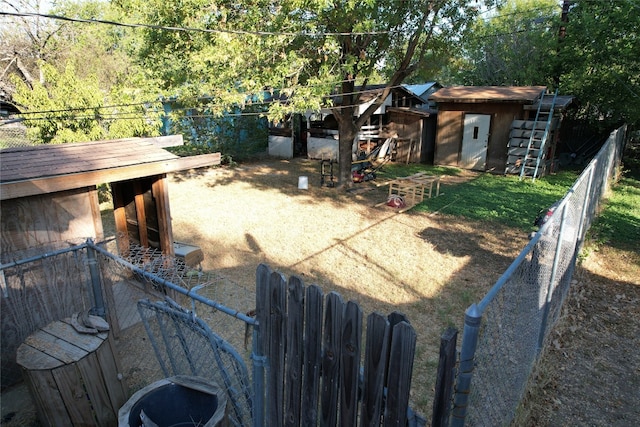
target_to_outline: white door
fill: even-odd
[[[489,135],[491,116],[483,114],[465,114],[461,155],[460,166],[464,168],[479,170],[485,170],[487,149]]]

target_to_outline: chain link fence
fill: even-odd
[[[572,276],[585,235],[598,209],[599,204],[620,163],[626,130],[623,126],[612,133],[600,151],[583,172],[562,200],[550,207],[553,211],[546,222],[532,238],[530,242],[482,300],[467,309],[454,396],[451,426],[494,426],[509,425],[513,419],[518,405],[524,394],[531,373],[558,317],[572,281]]]
[[[146,336],[136,304],[142,297],[161,301],[168,295],[203,321],[217,334],[237,350],[247,366],[256,365],[251,356],[253,313],[255,306],[255,286],[235,283],[213,272],[204,272],[186,265],[180,259],[165,256],[159,251],[130,244],[127,253],[119,255],[113,240],[96,245],[64,243],[31,249],[7,259],[4,253],[0,270],[2,333],[2,385],[10,385],[20,378],[20,372],[15,365],[15,349],[31,333],[50,322],[90,309],[104,310],[118,322],[117,328],[122,334],[139,332],[138,339],[125,340],[128,347],[123,350],[131,368],[127,375],[134,378],[128,386],[135,391],[165,376]],[[452,417],[452,425],[506,425],[511,421],[535,363],[559,314],[570,285],[573,271],[586,231],[597,211],[599,203],[619,164],[626,128],[621,128],[615,132],[566,195],[554,208],[553,214],[482,301],[469,307],[466,315]]]
[[[7,148],[21,147],[25,147],[35,145],[27,136],[26,127],[19,125],[0,125],[0,149]]]
[[[101,244],[98,253],[102,283],[105,290],[107,303],[117,310],[114,317],[123,331],[133,325],[141,330],[139,310],[136,305],[139,299],[147,298],[153,301],[162,301],[168,297],[206,323],[214,332],[240,352],[246,365],[250,367],[251,334],[252,312],[255,306],[255,286],[249,287],[235,282],[214,272],[204,272],[199,269],[187,266],[182,259],[162,254],[159,250],[129,243],[127,252],[119,256],[114,241],[107,244]],[[135,388],[142,387],[164,376],[162,369],[155,357],[152,347],[148,345],[147,351],[141,353],[150,357],[138,360],[136,369],[141,371],[133,381]]]
[[[163,302],[169,297],[185,309],[198,325],[195,331],[207,329],[215,332],[216,339],[211,341],[221,348],[233,350],[238,363],[248,367],[252,366],[251,353],[255,291],[214,273],[187,266],[182,259],[162,254],[159,250],[144,247],[130,243],[126,254],[119,256],[115,239],[95,245],[91,242],[51,244],[11,254],[11,259],[3,252],[0,268],[2,339],[3,348],[1,366],[3,389],[21,381],[21,370],[16,361],[16,351],[29,335],[54,321],[71,317],[75,314],[90,311],[94,314],[105,315],[110,323],[112,333],[116,336],[125,379],[130,390],[138,390],[166,376],[167,372],[163,367],[152,344],[155,338],[148,335],[143,323],[152,324],[148,317],[141,324],[140,300]],[[189,356],[211,362],[212,356],[206,356],[201,346],[194,346]],[[221,366],[228,372],[233,372],[239,365],[230,365],[234,361],[221,355]],[[229,383],[227,389],[245,391],[250,376],[248,371],[243,384]],[[239,424],[246,425],[252,414],[239,414],[245,420]],[[166,350],[175,354],[176,346]],[[213,369],[214,363],[209,363],[209,369]],[[222,378],[235,378],[230,374]],[[179,359],[179,353],[171,356]]]

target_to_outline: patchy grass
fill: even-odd
[[[525,230],[531,230],[533,220],[539,211],[549,206],[564,196],[577,178],[578,171],[564,171],[535,181],[529,179],[520,181],[518,176],[493,175],[486,173],[478,174],[476,178],[459,185],[442,187],[440,197],[427,200],[413,209],[419,212],[436,212],[468,219],[500,224]],[[432,175],[459,176],[464,171],[451,167],[432,167],[421,165],[410,165],[394,164],[384,168],[382,176],[388,179],[409,175],[419,172],[425,172]]]
[[[624,250],[640,250],[640,181],[630,178],[622,178],[614,188],[606,202],[606,207],[593,224],[589,232],[589,244],[595,249],[605,244]]]
[[[318,284],[326,292],[337,291],[347,300],[359,301],[365,313],[400,311],[407,315],[416,329],[418,340],[412,387],[412,407],[429,418],[432,404],[440,334],[450,325],[461,329],[465,309],[484,295],[527,242],[523,229],[530,229],[536,213],[565,195],[577,176],[576,172],[564,172],[538,180],[520,182],[518,178],[473,173],[455,168],[397,164],[385,165],[378,175],[378,183],[422,171],[445,176],[441,197],[430,199],[399,216],[389,207],[373,207],[386,198],[386,189],[369,182],[361,184],[362,192],[342,193],[319,185],[320,163],[303,159],[266,161],[172,175],[170,185],[172,222],[176,240],[199,244],[205,254],[204,270],[217,272],[232,281],[249,287],[255,280],[255,267],[263,261],[285,275],[298,275],[308,284]],[[298,176],[309,176],[309,190],[297,189]],[[142,356],[131,354],[134,365]],[[622,271],[616,267],[606,271]]]

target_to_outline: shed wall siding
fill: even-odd
[[[0,205],[2,238],[2,252],[3,258],[8,254],[36,247],[46,246],[47,244],[68,241],[78,243],[87,238],[101,239],[103,235],[102,224],[97,205],[97,191],[94,187],[7,200],[3,201]]]
[[[463,111],[444,111],[441,109],[438,113],[438,120],[434,163],[438,165],[458,166],[459,154],[462,139],[463,123]]]
[[[458,154],[461,148],[464,117],[464,113],[491,114],[491,124],[489,140],[487,148],[486,170],[503,173],[506,163],[510,128],[513,120],[526,118],[527,113],[523,109],[523,103],[446,103],[439,105],[435,163],[441,165],[458,166]]]
[[[422,153],[425,148],[422,132],[422,117],[410,114],[401,114],[396,112],[390,114],[390,119],[394,129],[400,137],[399,142],[397,147],[396,160],[405,161],[410,153],[409,163],[420,163],[422,158]],[[411,141],[413,141],[413,147],[411,148]],[[411,149],[411,153],[408,152]]]

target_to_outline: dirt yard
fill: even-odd
[[[205,253],[204,269],[215,269],[238,283],[253,284],[256,266],[263,262],[286,275],[297,274],[308,284],[318,284],[327,292],[335,290],[345,298],[358,301],[366,313],[373,311],[386,313],[396,310],[406,313],[418,333],[417,356],[414,370],[412,403],[420,413],[430,416],[441,333],[449,326],[462,327],[464,311],[472,302],[479,300],[508,266],[527,242],[526,233],[519,230],[448,217],[445,212],[436,215],[409,211],[398,215],[392,208],[373,206],[386,199],[387,188],[370,183],[358,184],[354,192],[346,193],[320,186],[319,162],[303,159],[272,161],[174,176],[170,184],[171,208],[176,239],[199,244]],[[604,248],[591,254],[576,274],[574,286],[553,343],[537,376],[523,412],[522,423],[533,426],[576,425],[637,425],[640,421],[640,406],[637,402],[637,392],[640,388],[640,286],[640,254]],[[441,190],[475,176],[471,173],[460,177],[445,177]],[[308,176],[308,190],[298,189],[298,176]]]
[[[232,168],[212,169],[173,176],[169,186],[175,240],[198,244],[205,254],[204,269],[216,271],[242,285],[253,285],[257,265],[264,262],[287,276],[296,274],[308,284],[319,284],[325,292],[336,291],[345,299],[359,302],[365,314],[375,311],[386,314],[395,310],[406,313],[418,335],[416,366],[413,381],[413,404],[423,414],[430,414],[441,333],[449,326],[462,327],[465,309],[473,302],[479,300],[508,266],[528,240],[525,232],[504,227],[490,227],[441,215],[432,215],[410,211],[399,214],[392,207],[373,207],[387,198],[387,187],[377,187],[374,182],[358,184],[354,191],[347,193],[321,186],[319,161],[297,159],[290,161],[269,161]],[[442,184],[441,193],[462,180],[473,179],[475,175],[470,173],[459,177],[446,177]],[[298,189],[299,176],[308,176],[309,189]]]
[[[535,426],[612,426],[623,427],[640,425],[640,406],[638,395],[640,388],[640,282],[640,247],[634,252],[622,251],[609,247],[603,247],[599,251],[590,253],[574,277],[575,281],[559,323],[553,333],[552,342],[543,356],[540,368],[534,378],[534,385],[526,398],[520,425]]]
[[[169,184],[173,229],[175,240],[199,245],[205,254],[204,269],[216,271],[238,284],[251,288],[258,263],[266,263],[287,276],[296,274],[308,284],[319,284],[325,292],[336,291],[345,299],[359,302],[365,313],[401,311],[407,315],[419,335],[412,389],[412,407],[430,417],[441,333],[449,326],[462,327],[465,309],[483,296],[527,242],[527,233],[520,230],[448,217],[445,212],[430,214],[411,211],[399,214],[390,207],[373,207],[386,199],[386,187],[378,187],[372,182],[359,184],[354,191],[346,193],[320,186],[320,167],[317,161],[296,159],[291,161],[263,161],[230,168],[206,169],[173,175]],[[640,327],[640,260],[637,253],[608,252],[603,250],[588,258],[584,269],[580,270],[553,347],[546,356],[544,367],[536,376],[536,383],[521,416],[521,425],[635,425],[640,419],[636,393],[640,388]],[[444,179],[441,192],[475,175]],[[308,176],[309,189],[298,189],[299,176]]]

